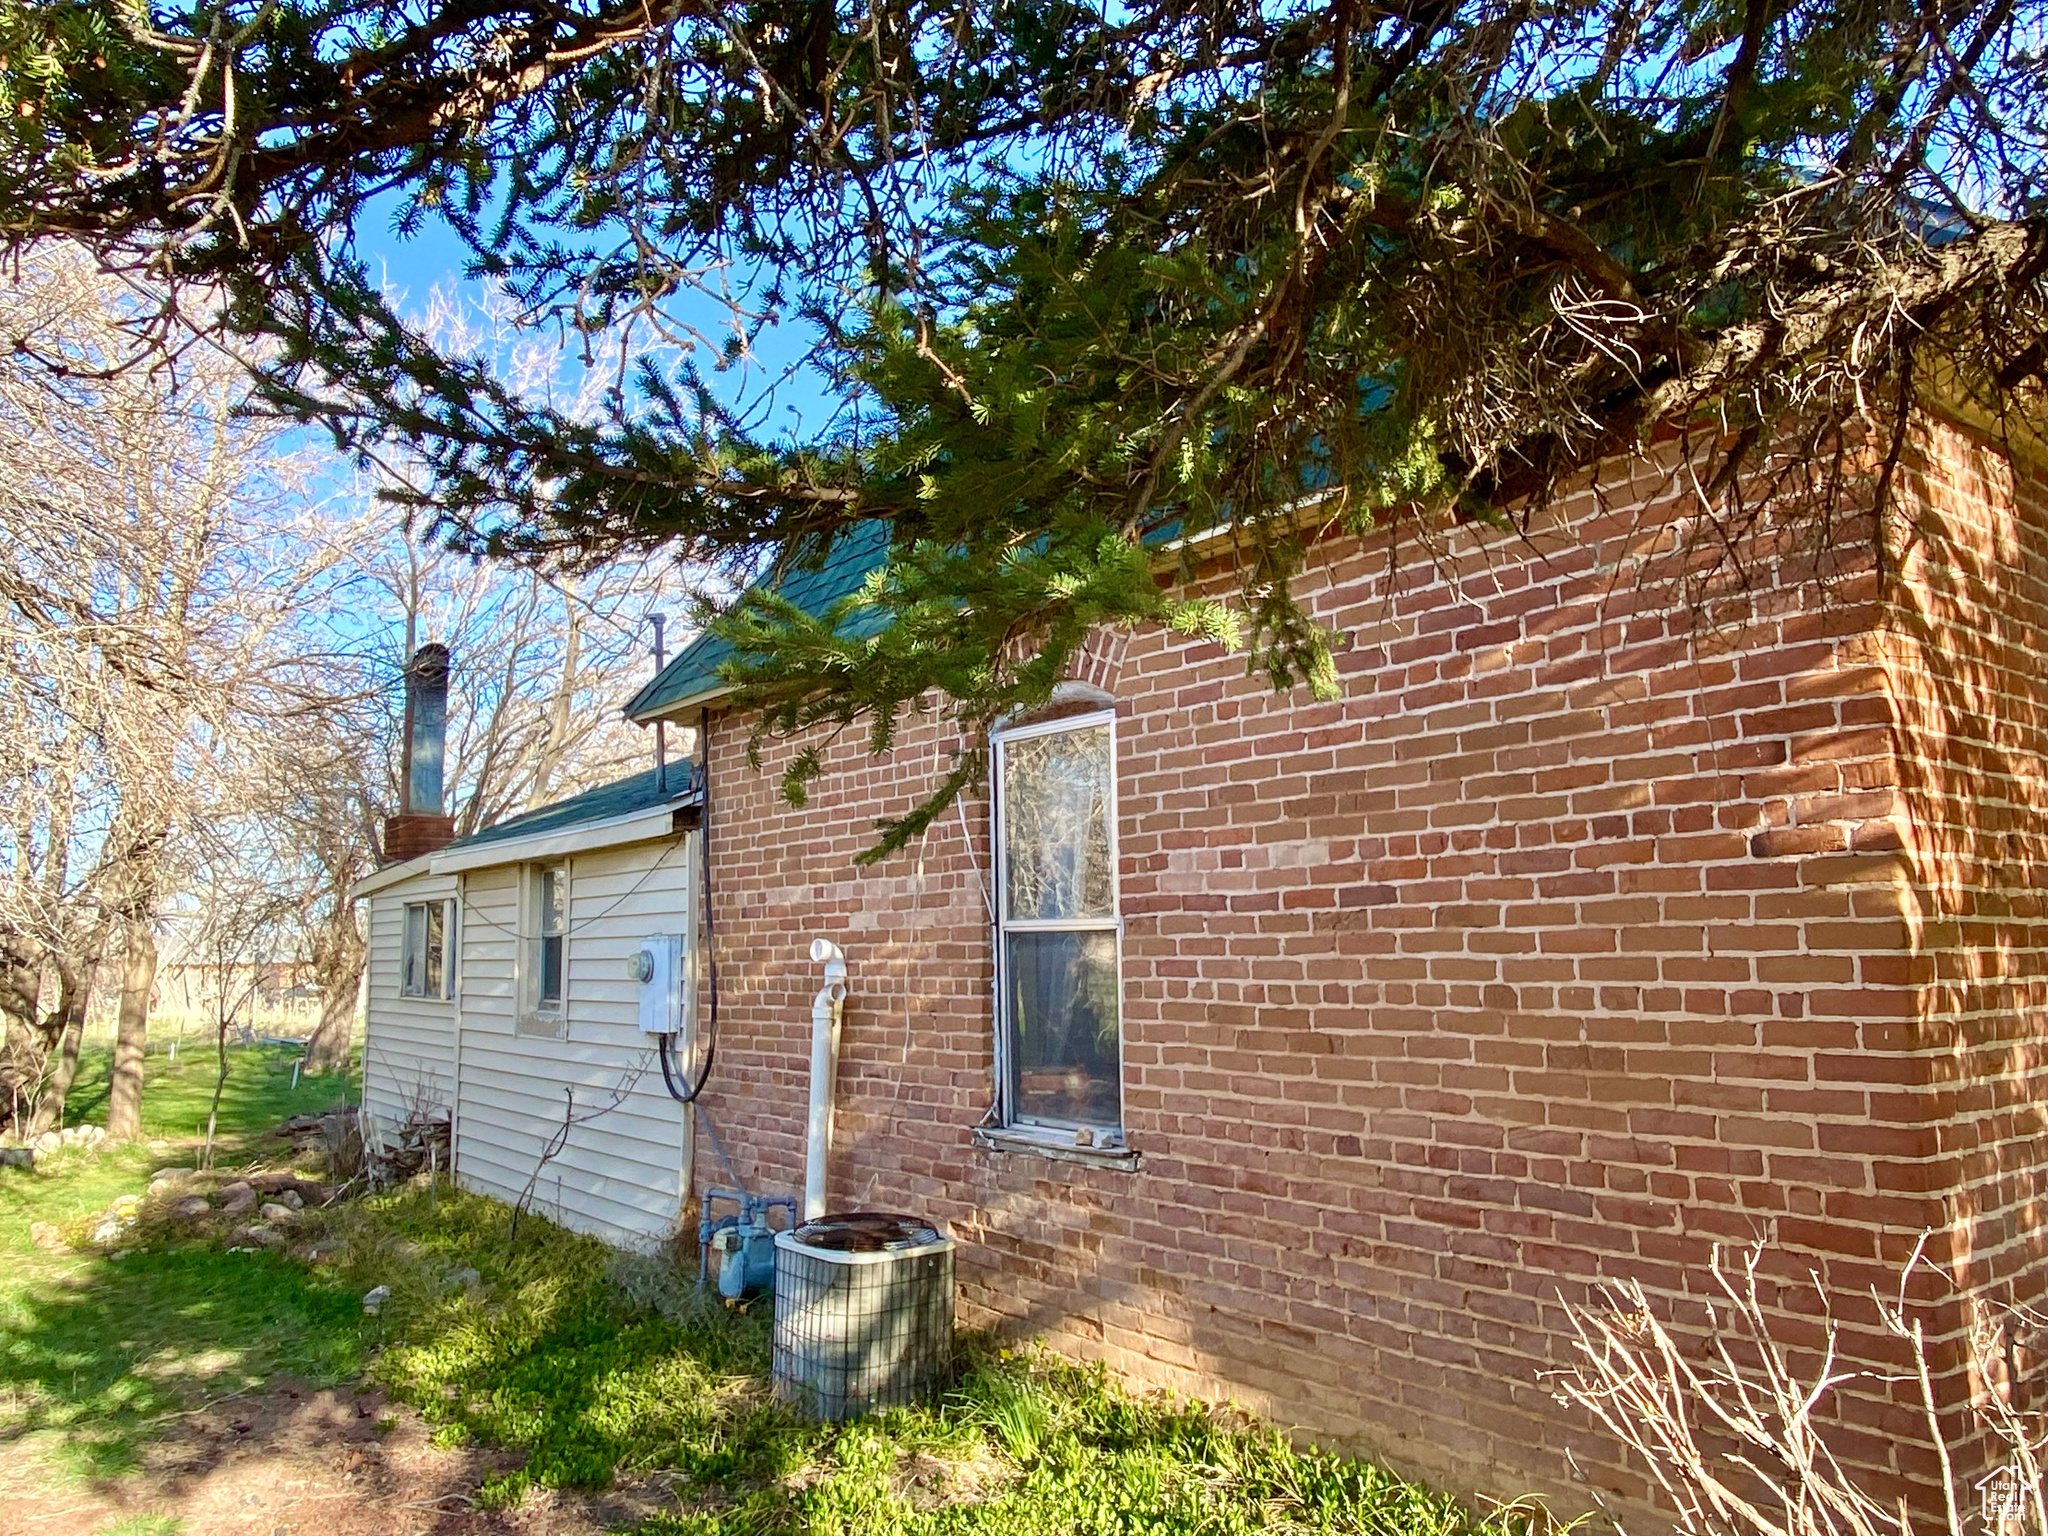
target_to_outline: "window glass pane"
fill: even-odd
[[[544,872],[542,881],[540,930],[545,934],[561,934],[564,928],[565,874],[561,869],[551,869]]]
[[[547,936],[540,939],[539,1000],[543,1003],[558,1003],[562,1000],[563,940],[560,936]]]
[[[1013,933],[1007,936],[1006,969],[1011,1006],[1014,1112],[1021,1116],[1104,1126],[1120,1124],[1119,1013],[1116,935],[1111,931]]]
[[[423,969],[425,994],[434,997],[444,996],[445,940],[445,906],[437,901],[423,909],[425,922]]]
[[[410,903],[404,909],[404,937],[402,959],[402,994],[407,995],[420,995],[422,988],[422,964],[425,941],[426,908]]]
[[[1105,724],[1005,742],[1003,749],[1002,811],[1005,834],[1007,918],[1014,920],[1114,916],[1114,884],[1110,851],[1111,729]]]

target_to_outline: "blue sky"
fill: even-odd
[[[436,288],[446,286],[466,296],[482,298],[482,286],[463,278],[468,252],[459,238],[437,219],[427,219],[408,237],[397,233],[387,210],[367,216],[356,230],[356,252],[398,298],[401,314],[418,315]],[[710,372],[715,356],[699,353],[698,364],[730,403],[743,391],[755,395],[804,353],[805,337],[792,325],[769,329],[760,340],[758,361],[722,374]],[[821,379],[811,373],[781,386],[761,435],[776,436],[814,431],[826,421],[832,408]],[[362,604],[338,622],[346,638],[359,644],[378,634],[394,658],[399,652],[400,611],[388,595],[367,587],[356,594]],[[331,476],[321,475],[321,491],[347,503],[367,494],[366,482],[337,460]],[[670,619],[669,642],[671,656],[693,636],[681,588],[661,604]],[[645,632],[645,600],[635,600],[626,611],[591,614],[600,623],[641,635]],[[721,334],[726,322],[722,306],[709,295],[697,299],[690,317],[708,334]],[[393,506],[387,514],[395,531],[403,513]]]
[[[784,382],[776,381],[803,357],[809,337],[796,323],[786,323],[766,328],[756,339],[753,357],[724,373],[712,372],[717,356],[700,351],[695,360],[728,405],[750,403],[772,384],[775,390],[771,412],[758,423],[760,435],[772,438],[816,431],[829,417],[833,408],[823,379],[806,369]],[[461,240],[438,219],[426,218],[409,237],[394,231],[397,200],[392,197],[389,210],[372,207],[356,229],[356,248],[374,275],[381,275],[391,288],[402,294],[401,313],[416,312],[438,285],[450,285],[465,293],[480,294],[481,287],[462,278],[468,254]],[[692,295],[676,307],[684,319],[714,337],[729,329],[723,306],[711,295]]]

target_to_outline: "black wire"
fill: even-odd
[[[715,929],[712,890],[711,840],[712,810],[709,773],[710,762],[708,708],[700,709],[699,742],[701,759],[699,768],[700,826],[704,903],[703,924],[707,979],[708,1011],[705,1052],[701,1070],[686,1094],[678,1089],[671,1061],[672,1036],[665,1033],[657,1037],[657,1048],[664,1084],[671,1098],[685,1106],[696,1101],[711,1076],[716,1057],[718,1041],[718,989],[714,939]]]

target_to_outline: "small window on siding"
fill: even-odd
[[[402,995],[416,998],[446,999],[453,996],[452,932],[452,903],[443,901],[410,904],[405,905],[402,963]]]
[[[561,1034],[565,1015],[567,958],[568,875],[566,865],[543,865],[530,868],[528,901],[530,916],[524,968],[527,1005],[522,1014],[522,1027],[530,1033]]]
[[[1116,871],[1115,761],[1113,716],[1097,714],[1008,731],[996,740],[998,880],[999,1053],[1003,1069],[1006,1121],[1013,1126],[1118,1130],[1121,1126],[1120,924]]]

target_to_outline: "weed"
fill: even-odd
[[[514,1503],[530,1486],[602,1486],[615,1469],[673,1468],[701,1484],[773,1480],[793,1469],[811,1432],[771,1406],[765,1393],[766,1323],[702,1305],[682,1287],[623,1289],[611,1279],[619,1259],[602,1244],[535,1220],[521,1224],[517,1246],[508,1243],[503,1206],[475,1195],[413,1187],[344,1207],[326,1220],[321,1241],[336,1244],[339,1271],[351,1291],[387,1284],[392,1291],[377,1320],[385,1344],[372,1374],[395,1398],[412,1403],[451,1440],[511,1445],[527,1452],[525,1467],[484,1487],[485,1503]],[[445,1277],[457,1267],[476,1271],[477,1285],[451,1285]]]
[[[182,1536],[186,1529],[185,1521],[165,1514],[146,1514],[124,1518],[99,1528],[93,1536]]]
[[[1292,1446],[1277,1432],[1189,1401],[1128,1393],[1103,1370],[964,1337],[956,1386],[935,1404],[834,1427],[807,1423],[771,1403],[765,1386],[767,1321],[707,1304],[659,1258],[622,1258],[595,1241],[531,1220],[509,1246],[502,1206],[476,1196],[412,1188],[358,1203],[330,1220],[351,1288],[390,1285],[375,1376],[394,1396],[415,1404],[453,1442],[493,1443],[526,1451],[524,1466],[485,1483],[480,1503],[512,1505],[536,1487],[603,1485],[617,1470],[681,1472],[680,1508],[645,1525],[640,1536],[1066,1536],[1070,1532],[1147,1536],[1314,1532],[1345,1536],[1502,1536],[1514,1518],[1482,1523],[1452,1500],[1354,1459]],[[441,1277],[458,1264],[476,1269],[481,1285],[451,1288]]]

